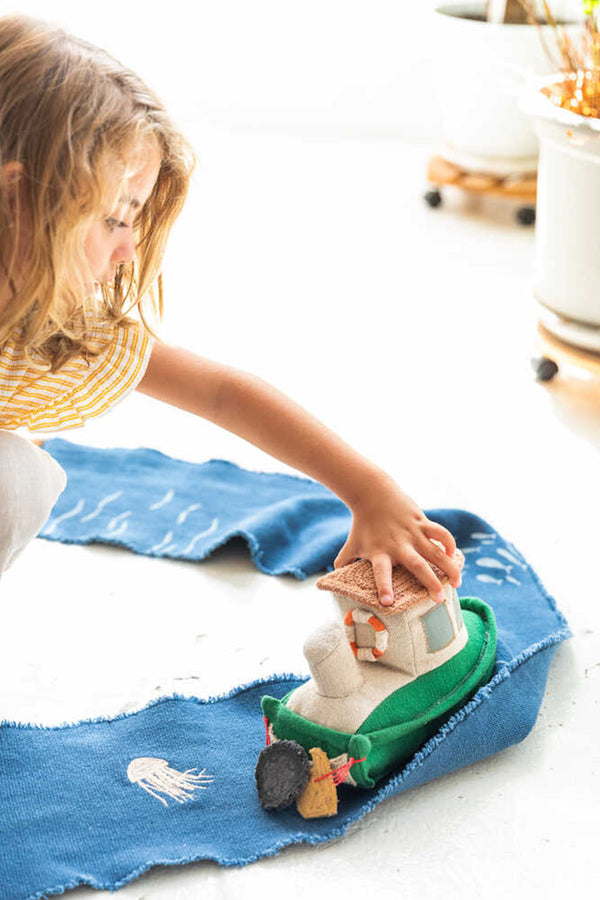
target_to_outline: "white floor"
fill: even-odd
[[[535,352],[536,309],[532,299],[534,233],[513,224],[512,208],[488,201],[479,209],[449,192],[445,207],[433,212],[422,201],[430,143],[314,135],[230,126],[205,116],[187,129],[201,159],[192,194],[174,235],[165,268],[167,303],[163,338],[262,375],[295,398],[392,475],[423,507],[454,506],[476,511],[516,544],[531,562],[569,620],[575,638],[558,649],[537,726],[525,742],[479,764],[383,803],[342,840],[319,848],[297,847],[242,869],[223,869],[209,862],[152,871],[121,890],[120,896],[147,900],[273,896],[362,896],[367,889],[385,898],[476,898],[588,896],[584,889],[599,877],[598,839],[600,661],[598,559],[600,492],[600,383],[566,367],[551,385],[536,384],[528,361]],[[3,579],[0,642],[0,718],[51,724],[136,709],[155,697],[175,691],[204,696],[272,672],[306,670],[301,651],[304,635],[332,612],[327,598],[313,583],[260,575],[241,548],[225,550],[199,565],[157,560],[110,548],[68,546],[37,540]],[[98,446],[149,446],[191,461],[225,457],[250,468],[284,471],[283,465],[214,426],[135,394],[108,415],[61,437]],[[227,652],[223,653],[222,620],[228,621]],[[269,634],[260,627],[266,614],[275,625]],[[70,893],[71,897],[91,896],[88,887]],[[306,627],[296,627],[301,609]]]
[[[600,690],[597,569],[600,429],[600,385],[566,369],[549,387],[535,383],[528,363],[535,346],[536,311],[531,298],[533,233],[512,224],[508,207],[488,204],[476,212],[458,195],[433,212],[421,200],[427,149],[394,142],[305,139],[231,130],[205,124],[192,136],[203,158],[194,193],[174,240],[167,268],[168,311],[163,336],[267,377],[318,415],[354,445],[386,468],[422,506],[460,506],[480,513],[525,553],[567,616],[576,637],[558,650],[538,724],[525,742],[491,759],[380,805],[345,840],[317,849],[299,847],[237,871],[206,863],[153,871],[120,892],[133,898],[238,897],[271,894],[326,896],[332,887],[350,896],[368,886],[383,896],[438,898],[443,885],[450,896],[477,897],[583,895],[583,887],[598,874],[598,701]],[[1,716],[48,724],[135,709],[154,697],[175,691],[207,696],[271,671],[304,671],[302,637],[331,612],[327,599],[307,581],[262,576],[238,547],[197,565],[157,560],[99,546],[82,548],[37,540],[2,581],[3,615],[0,648]],[[135,394],[108,415],[62,437],[99,446],[151,446],[191,461],[223,456],[252,468],[284,470],[281,464],[214,426]],[[277,624],[267,635],[259,625],[264,614]],[[226,654],[220,622],[230,622]],[[306,627],[296,626],[301,608]]]

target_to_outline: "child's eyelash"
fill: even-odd
[[[112,231],[116,227],[127,227],[127,224],[121,221],[116,220],[116,219],[111,217],[107,217],[104,221],[108,228]]]

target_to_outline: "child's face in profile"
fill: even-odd
[[[151,194],[158,176],[161,160],[160,152],[155,145],[147,145],[139,160],[131,169],[123,184],[123,191],[118,204],[103,218],[95,222],[90,226],[84,242],[86,258],[95,282],[111,282],[114,278],[117,266],[131,261],[135,254],[135,245],[133,229],[134,220]]]

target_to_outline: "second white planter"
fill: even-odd
[[[557,336],[575,345],[600,351],[600,120],[581,116],[558,107],[540,90],[532,90],[523,97],[522,108],[531,115],[540,140],[536,232],[535,295],[542,307],[542,321]]]

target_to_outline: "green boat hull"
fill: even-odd
[[[351,774],[358,787],[373,788],[378,780],[406,763],[414,754],[490,677],[495,661],[497,636],[494,616],[490,607],[478,598],[461,598],[460,602],[469,638],[465,647],[449,660],[432,671],[422,675],[391,694],[374,709],[355,733],[340,732],[312,722],[288,708],[287,703],[293,691],[280,700],[266,695],[261,700],[263,712],[278,739],[294,740],[308,750],[320,746],[330,759],[344,754],[358,760],[365,760],[352,766]]]

